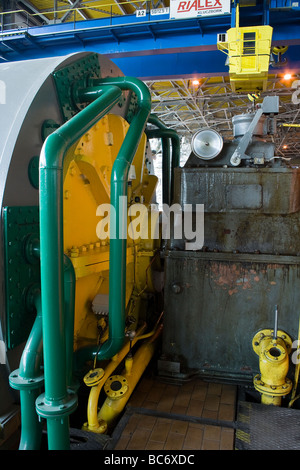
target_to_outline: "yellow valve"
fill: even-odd
[[[274,330],[269,329],[265,329],[258,332],[254,337],[252,343],[253,350],[259,357],[259,365],[260,373],[254,377],[254,388],[261,393],[261,402],[264,404],[271,404],[277,406],[281,405],[282,397],[286,395],[291,391],[292,385],[291,380],[286,377],[289,369],[289,355],[291,351],[292,343],[292,339],[284,331],[278,330],[276,338],[273,337]]]

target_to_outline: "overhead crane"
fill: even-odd
[[[206,76],[228,73],[228,69],[217,47],[217,38],[236,24],[236,2],[231,2],[230,7],[232,12],[217,16],[201,16],[171,19],[170,12],[165,9],[151,10],[150,8],[145,10],[145,16],[139,16],[134,13],[125,15],[111,15],[107,6],[108,14],[102,14],[97,18],[81,21],[48,24],[34,27],[19,25],[17,30],[4,29],[0,34],[0,61],[24,60],[41,57],[51,57],[59,52],[61,55],[79,51],[90,50],[103,54],[110,58],[126,73],[143,78],[165,78],[169,76],[188,77],[194,74]],[[259,1],[253,6],[244,6],[241,2],[240,15],[240,27],[246,27],[256,25],[268,25],[273,28],[272,42],[274,46],[290,45],[285,56],[293,66],[297,66],[299,54],[298,49],[300,42],[298,23],[300,16],[299,9],[291,2],[283,9],[280,3]]]

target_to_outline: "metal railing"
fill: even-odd
[[[80,6],[71,8],[51,9],[47,11],[35,12],[31,13],[26,10],[22,9],[0,12],[0,32],[11,30],[28,29],[29,27],[40,26],[51,24],[72,23],[76,23],[80,21],[94,20],[100,18],[114,18],[134,15],[140,17],[150,18],[150,15],[168,13],[168,7],[164,7],[160,0],[155,6],[153,0],[147,0],[143,2],[136,0],[105,3],[101,3],[91,6]],[[91,12],[91,17],[85,17],[85,12]],[[41,22],[37,25],[37,18]],[[128,7],[131,11],[125,9]],[[119,13],[115,11],[119,9]]]
[[[269,5],[270,9],[288,9],[299,10],[300,8],[300,4],[298,1],[292,0],[271,0]]]

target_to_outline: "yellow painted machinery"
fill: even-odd
[[[109,250],[110,242],[108,230],[108,220],[106,228],[104,209],[109,209],[110,197],[110,181],[113,165],[129,126],[126,120],[120,116],[108,114],[86,134],[79,141],[75,149],[74,157],[65,176],[64,187],[64,249],[72,261],[76,277],[75,321],[74,330],[75,349],[98,342],[100,330],[106,331],[108,315],[109,273]],[[126,306],[131,329],[135,330],[138,323],[142,296],[144,288],[149,292],[154,292],[152,276],[147,269],[156,252],[158,245],[156,240],[135,240],[129,237],[127,247]],[[128,196],[128,207],[137,200],[143,199],[145,204],[150,207],[158,177],[149,174],[145,164],[147,136],[143,135],[131,167],[130,192]],[[106,341],[105,334],[100,341]]]
[[[231,87],[234,92],[250,92],[265,91],[267,86],[269,65],[270,63],[271,47],[273,28],[267,25],[239,27],[239,5],[237,5],[236,16],[236,26],[228,30],[226,34],[226,38],[221,38],[217,45],[219,50],[226,53],[228,56],[226,63],[229,67],[229,72]]]
[[[6,100],[1,117],[1,198],[4,265],[1,271],[1,281],[5,287],[1,323],[2,335],[1,344],[6,344],[1,362],[5,364],[6,375],[1,386],[6,408],[11,405],[18,426],[15,404],[20,398],[21,418],[21,436],[20,449],[40,449],[43,426],[47,429],[48,449],[69,449],[70,416],[83,408],[85,416],[79,426],[92,433],[106,433],[119,416],[140,377],[154,354],[162,328],[162,272],[159,253],[160,245],[159,213],[155,201],[155,190],[158,178],[149,172],[147,162],[151,157],[149,138],[158,137],[168,144],[174,139],[171,163],[168,151],[164,166],[164,194],[169,196],[172,189],[172,169],[178,160],[178,137],[151,114],[151,102],[149,90],[143,82],[131,77],[124,77],[119,69],[106,58],[90,53],[81,53],[68,56],[1,65],[1,77],[6,86]],[[107,413],[107,400],[115,400],[113,405]]]
[[[253,350],[259,357],[259,365],[260,373],[254,376],[254,387],[261,395],[261,403],[268,405],[281,406],[283,397],[287,396],[292,391],[292,382],[287,376],[289,372],[289,356],[292,352],[293,340],[286,332],[278,330],[277,326],[278,318],[278,308],[276,305],[275,310],[275,325],[273,330],[269,329],[263,329],[257,332],[254,337],[252,343]]]

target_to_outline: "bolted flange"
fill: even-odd
[[[104,375],[104,370],[101,368],[91,369],[85,376],[84,379],[83,378],[85,384],[89,387],[92,387],[98,384],[103,377]]]
[[[87,431],[89,431],[98,434],[105,434],[107,430],[107,423],[103,420],[99,420],[98,425],[91,425],[87,422],[83,424],[82,429],[82,430]]]
[[[128,381],[127,380],[124,376],[119,375],[115,375],[110,377],[109,378],[105,383],[104,388],[104,389],[107,396],[112,399],[117,399],[123,397],[125,394],[129,389]]]
[[[22,377],[19,373],[19,369],[17,369],[9,375],[9,382],[11,387],[16,390],[31,390],[41,388],[44,382],[44,374],[38,375],[40,376],[30,378],[26,378]]]
[[[291,391],[292,387],[292,382],[291,380],[287,378],[285,379],[285,383],[281,385],[271,385],[264,383],[261,379],[261,375],[259,374],[254,377],[253,383],[254,381],[254,386],[257,391],[263,394],[274,397],[281,397],[286,395]]]
[[[50,403],[46,400],[45,393],[41,394],[36,401],[36,410],[38,415],[43,418],[47,419],[51,419],[62,418],[72,413],[76,409],[78,401],[77,396],[72,390],[69,390],[66,397],[58,403]]]
[[[260,344],[263,339],[267,337],[268,337],[272,338],[274,333],[274,329],[263,329],[258,332],[257,332],[253,338],[252,342],[252,346],[255,353],[259,355],[260,349]],[[292,340],[290,336],[285,332],[281,330],[277,330],[277,337],[282,339],[284,342],[286,346],[288,352],[292,351],[291,350],[292,344]]]

